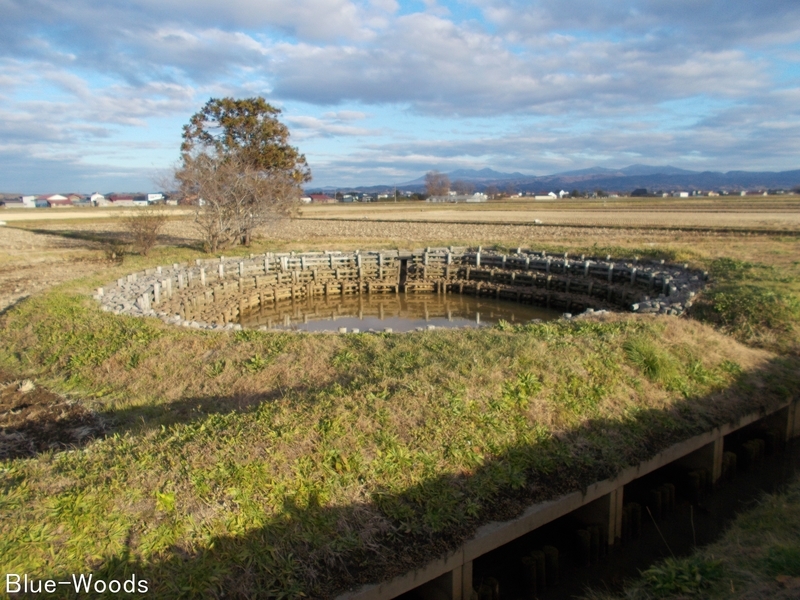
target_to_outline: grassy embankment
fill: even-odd
[[[85,292],[117,275],[110,271],[97,280],[76,282],[24,302],[0,318],[0,367],[67,394],[105,419],[111,435],[67,452],[50,451],[2,462],[0,561],[3,572],[25,572],[41,576],[90,571],[110,579],[131,572],[149,579],[159,596],[172,597],[224,592],[229,596],[325,596],[345,585],[405,571],[468,535],[483,521],[514,515],[525,503],[548,498],[610,475],[674,442],[761,405],[785,401],[799,385],[795,359],[747,348],[705,326],[685,319],[614,317],[605,322],[557,323],[476,331],[438,331],[396,336],[373,335],[319,336],[253,332],[210,334],[97,312]],[[703,315],[747,340],[790,353],[797,349],[796,281],[777,268],[716,262],[717,294],[731,293],[741,272],[760,277],[749,294],[775,293],[772,312],[747,310],[747,301],[705,306]],[[168,262],[189,256],[190,250],[163,251],[151,261]],[[139,269],[138,259],[119,271]]]

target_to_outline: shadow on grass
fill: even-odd
[[[90,231],[70,230],[42,229],[31,228],[27,230],[39,234],[61,237],[67,239],[86,241],[105,247],[112,247],[121,248],[130,243],[130,237],[125,231],[100,229]],[[203,250],[202,242],[190,238],[160,233],[157,239],[158,245],[201,251]]]
[[[375,583],[412,570],[457,548],[485,522],[512,519],[532,504],[559,497],[615,475],[626,466],[636,464],[685,439],[754,412],[768,413],[797,395],[800,361],[793,357],[771,361],[759,372],[742,374],[722,393],[679,401],[667,409],[646,408],[616,419],[598,418],[585,420],[556,437],[545,437],[509,448],[468,473],[439,475],[399,492],[362,482],[368,493],[365,501],[338,506],[324,506],[313,490],[303,498],[287,493],[277,512],[265,511],[263,525],[240,535],[215,535],[194,546],[175,547],[159,556],[142,562],[132,547],[95,568],[94,578],[125,580],[135,573],[137,580],[147,580],[151,597],[168,598],[220,597],[235,598],[328,598],[364,583]],[[160,415],[152,414],[153,423],[188,422],[215,412],[251,410],[270,398],[255,396],[243,398],[193,398],[164,406]],[[131,409],[127,415],[118,415],[120,422],[131,423],[139,419],[141,409]],[[161,524],[178,521],[168,510],[162,515]],[[71,574],[59,573],[57,580],[69,579]]]

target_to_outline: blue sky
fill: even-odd
[[[594,166],[619,167],[634,163],[665,164],[696,170],[784,170],[800,168],[800,3],[795,0],[479,0],[292,0],[69,0],[0,0],[0,192],[153,190],[179,159],[181,127],[210,97],[262,95],[282,110],[294,143],[307,157],[316,186],[394,183],[415,179],[429,169],[490,168],[539,175]]]

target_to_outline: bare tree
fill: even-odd
[[[255,229],[272,219],[293,214],[300,196],[301,184],[312,179],[305,157],[289,144],[289,130],[275,118],[281,111],[271,106],[262,98],[242,99],[211,99],[184,128],[181,165],[175,174],[184,197],[197,205],[196,223],[202,234],[206,251],[213,252],[236,243],[250,244]]]
[[[254,230],[279,216],[291,216],[296,209],[297,185],[291,176],[281,172],[265,172],[255,167],[240,155],[220,158],[208,153],[204,153],[190,158],[185,157],[183,167],[177,174],[182,188],[197,206],[195,221],[204,239],[204,249],[208,252],[214,252],[239,242],[247,246],[251,241]]]
[[[437,171],[431,171],[426,174],[425,178],[426,192],[428,196],[442,196],[447,194],[450,189],[450,182],[448,176]]]
[[[475,191],[475,187],[472,183],[465,181],[459,180],[452,183],[452,189],[460,195],[467,195],[471,194]]]
[[[131,242],[134,249],[143,256],[147,256],[150,251],[155,245],[157,241],[159,233],[163,228],[166,223],[166,216],[163,212],[151,207],[137,209],[136,213],[129,215],[122,219],[122,225],[128,237],[131,238]]]

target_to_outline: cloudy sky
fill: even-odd
[[[282,109],[294,143],[306,154],[317,186],[408,182],[430,169],[491,168],[539,175],[593,166],[620,167],[635,163],[664,164],[699,170],[784,170],[800,168],[800,1],[789,0],[411,0],[0,0],[0,192],[150,190],[177,163],[182,125],[211,97],[261,95]]]

